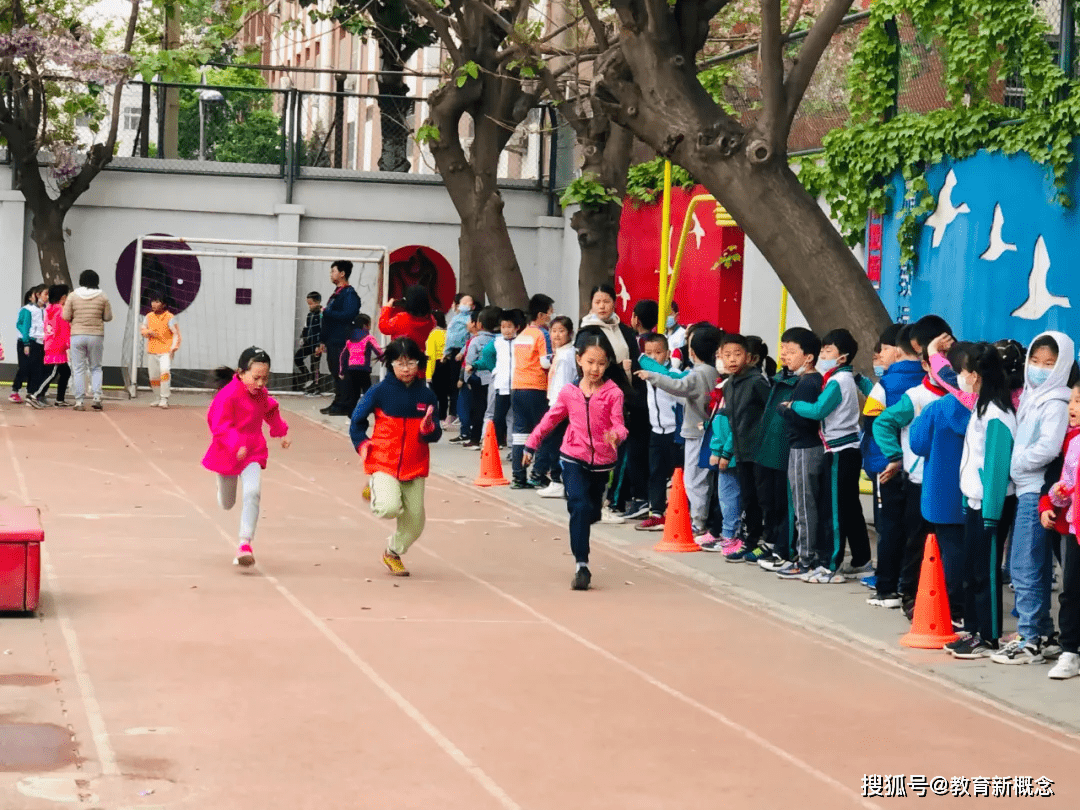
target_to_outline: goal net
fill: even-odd
[[[118,276],[121,296],[128,304],[122,355],[124,384],[130,398],[151,389],[148,367],[148,339],[141,334],[153,298],[162,297],[180,333],[180,344],[171,362],[171,387],[175,389],[208,389],[214,386],[214,370],[222,366],[233,368],[244,348],[256,345],[268,352],[272,361],[269,390],[278,393],[330,394],[333,387],[326,356],[313,354],[318,343],[305,332],[311,314],[308,293],[318,293],[324,306],[334,288],[328,277],[332,262],[346,260],[353,264],[349,282],[361,298],[361,312],[370,315],[376,336],[377,313],[388,285],[388,249],[381,246],[184,237],[151,234],[136,239],[129,286]],[[158,336],[171,346],[171,334]]]

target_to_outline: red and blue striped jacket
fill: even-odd
[[[407,387],[391,372],[388,377],[370,389],[358,404],[352,415],[350,427],[350,437],[357,452],[366,442],[371,444],[365,464],[366,473],[385,472],[401,482],[429,476],[429,445],[441,438],[441,429],[438,419],[438,402],[434,394],[420,377]],[[426,434],[421,432],[421,424],[429,405],[434,409],[432,430]],[[368,437],[369,419],[373,414],[375,423]]]

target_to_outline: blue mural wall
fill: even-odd
[[[995,340],[1011,337],[1026,344],[1039,333],[1052,328],[1080,338],[1080,210],[1063,207],[1058,201],[1051,171],[1022,154],[1012,156],[982,152],[962,161],[946,161],[927,170],[926,177],[938,205],[921,228],[916,247],[918,261],[913,273],[907,275],[899,265],[898,216],[885,215],[882,230],[880,297],[895,320],[915,320],[929,312],[943,316],[963,340]],[[892,210],[897,211],[903,200],[902,179],[892,185]],[[1080,182],[1073,171],[1067,194],[1080,203]]]

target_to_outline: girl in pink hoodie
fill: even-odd
[[[570,421],[560,448],[561,464],[569,514],[570,544],[578,568],[570,586],[575,590],[588,590],[592,576],[588,568],[591,524],[600,520],[603,497],[609,476],[616,463],[618,446],[628,435],[623,418],[623,391],[609,377],[617,363],[608,338],[598,331],[582,330],[576,345],[576,358],[581,377],[576,384],[566,385],[561,389],[555,402],[526,441],[524,461],[528,464],[545,437],[565,419]]]
[[[233,564],[248,567],[254,564],[252,543],[258,518],[261,490],[261,475],[268,458],[268,447],[262,431],[263,422],[268,423],[271,437],[282,439],[281,446],[287,449],[291,443],[287,436],[288,426],[281,417],[278,404],[266,391],[270,368],[270,356],[259,347],[250,347],[241,354],[235,373],[214,398],[208,410],[207,419],[212,436],[211,444],[202,461],[204,467],[218,474],[218,502],[223,509],[230,510],[235,505],[238,479],[243,483],[243,503],[240,523],[238,552]],[[223,367],[218,374],[231,375],[231,370]]]

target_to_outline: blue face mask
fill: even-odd
[[[670,330],[675,328],[677,324],[676,317],[674,314],[669,314],[666,319],[666,329]]]
[[[1047,381],[1053,369],[1051,369],[1034,366],[1029,364],[1027,367],[1027,376],[1028,380],[1033,387],[1039,387]]]
[[[883,376],[887,368],[883,365],[874,365],[873,370],[875,376],[879,378]]]
[[[821,374],[826,374],[836,368],[838,364],[838,359],[820,359],[817,364],[816,368]]]

